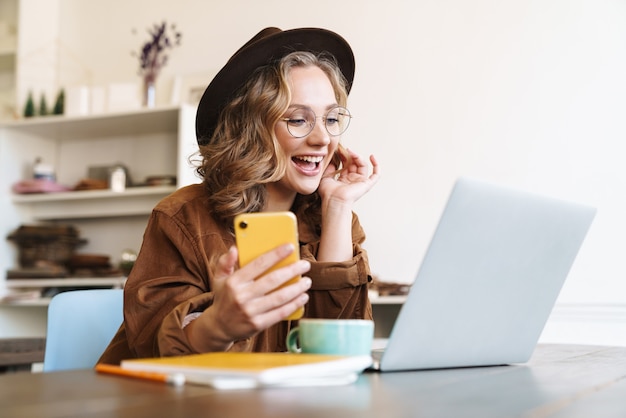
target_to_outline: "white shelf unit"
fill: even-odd
[[[105,278],[69,278],[47,279],[14,279],[6,280],[6,286],[10,289],[27,296],[13,298],[0,303],[0,338],[45,338],[47,329],[47,312],[51,297],[34,297],[41,289],[54,288],[123,288],[127,277],[109,277]],[[32,295],[28,297],[29,289]]]
[[[100,190],[39,194],[17,195],[13,196],[13,202],[20,206],[28,207],[32,218],[36,220],[55,220],[70,219],[114,217],[144,215],[150,212],[156,200],[166,196],[176,190],[176,186],[151,186],[149,187],[132,187],[123,192],[113,192],[109,190]]]
[[[30,289],[35,292],[45,289],[52,288],[114,288],[118,289],[123,288],[126,281],[126,276],[118,276],[120,277],[86,278],[69,278],[47,279],[8,279],[6,284],[7,288],[27,293]],[[11,300],[3,301],[3,304],[11,306],[34,307],[41,306],[46,307],[50,304],[51,297],[27,297],[21,298],[17,297]]]
[[[149,176],[177,176],[176,186],[156,186],[128,187],[123,193],[106,190],[74,191],[36,194],[10,194],[10,209],[14,212],[12,229],[23,223],[70,223],[78,227],[82,235],[90,241],[84,251],[118,255],[126,248],[138,250],[147,218],[155,204],[178,187],[198,181],[187,158],[197,150],[194,129],[195,108],[185,105],[180,107],[166,107],[128,112],[75,117],[49,116],[4,123],[0,127],[4,147],[3,154],[10,157],[5,160],[8,175],[7,188],[17,181],[32,177],[32,165],[37,156],[55,168],[58,183],[72,188],[85,178],[89,167],[109,166],[120,163],[127,167],[133,183],[142,183]]]
[[[370,300],[372,305],[401,305],[406,301],[407,295],[392,295],[388,296],[370,295]]]
[[[42,279],[12,279],[7,281],[7,287],[17,289],[47,288],[48,287],[102,287],[121,288],[125,285],[126,277],[124,276],[117,276],[119,277],[99,278],[64,278]]]
[[[78,248],[77,253],[110,255],[112,265],[118,264],[122,252],[127,249],[139,251],[143,234],[148,217],[156,203],[179,187],[199,181],[188,159],[197,149],[195,134],[195,106],[184,105],[77,117],[50,116],[0,123],[0,164],[2,171],[0,182],[0,203],[3,215],[0,219],[0,230],[5,236],[23,224],[68,224],[76,227],[87,244]],[[58,183],[72,187],[87,176],[89,167],[125,164],[133,183],[144,183],[146,178],[152,176],[177,176],[177,184],[172,186],[151,186],[129,187],[123,192],[104,190],[76,191],[36,194],[12,194],[11,187],[15,182],[32,177],[32,165],[37,156],[54,167]],[[17,268],[17,248],[10,242],[2,238],[0,245],[1,287],[10,292],[29,281],[33,287],[96,287],[109,286],[111,278],[70,279],[62,278],[51,282],[46,279],[4,279],[6,270]],[[0,314],[5,315],[8,307],[25,306],[47,306],[47,300],[23,301],[4,304]]]
[[[375,324],[374,335],[376,339],[384,339],[389,337],[394,324],[401,309],[407,298],[407,295],[399,295],[381,296],[376,292],[370,292],[370,300],[372,307],[372,312]]]

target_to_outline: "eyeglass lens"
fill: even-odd
[[[293,110],[286,119],[288,130],[292,136],[299,138],[306,136],[313,130],[316,121],[318,117],[311,109],[305,108],[298,108]],[[338,136],[345,132],[350,122],[351,116],[349,110],[343,107],[336,107],[329,110],[324,116],[319,116],[324,120],[324,125],[328,133],[332,136]]]

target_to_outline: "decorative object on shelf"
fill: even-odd
[[[76,85],[67,87],[67,91],[64,94],[64,113],[68,116],[79,116],[88,115],[90,112],[90,88],[85,85]]]
[[[47,179],[55,182],[55,175],[54,168],[52,165],[44,163],[40,157],[37,157],[33,165],[33,179]]]
[[[156,103],[156,75],[150,74],[144,76],[143,93],[143,106],[150,108],[155,107]]]
[[[86,178],[78,181],[75,185],[72,190],[76,191],[99,190],[104,190],[109,189],[108,180],[96,179]]]
[[[45,178],[41,179],[28,179],[19,181],[12,185],[12,192],[16,194],[28,194],[49,193],[53,193],[70,191],[71,188],[57,183],[56,181]]]
[[[375,279],[370,283],[369,290],[377,293],[378,296],[389,296],[408,295],[411,285],[412,284],[391,282],[386,281],[382,281]]]
[[[127,249],[122,252],[121,256],[121,260],[119,264],[120,269],[121,269],[125,276],[128,276],[133,267],[137,257],[137,255],[135,251]]]
[[[172,175],[161,175],[157,176],[147,176],[145,184],[148,186],[171,186],[176,185],[176,176]]]
[[[34,99],[33,101],[32,91],[29,91],[27,98],[27,99],[24,110],[24,117],[33,117],[36,115],[35,110]]]
[[[167,63],[168,55],[166,51],[180,45],[182,34],[176,30],[176,26],[172,23],[169,27],[165,21],[160,24],[154,24],[152,28],[147,30],[152,39],[144,43],[139,53],[133,52],[133,56],[138,56],[140,63],[139,73],[143,78],[144,89],[143,104],[147,107],[154,107],[156,102],[156,80],[162,67]],[[172,39],[168,33],[168,27],[173,32]]]
[[[28,179],[17,182],[12,187],[12,192],[19,194],[46,193],[68,191],[71,189],[57,183],[55,174],[54,167],[43,162],[41,158],[37,157],[33,165],[33,175],[32,179]]]
[[[18,229],[12,232],[7,238],[18,246],[19,252],[19,263],[20,269],[7,271],[7,278],[24,277],[63,277],[67,276],[67,265],[77,247],[86,244],[87,240],[80,238],[78,230],[71,226],[55,225],[21,225]]]
[[[66,265],[72,277],[90,278],[91,277],[119,277],[122,273],[121,269],[113,267],[110,261],[110,256],[103,254],[73,254]]]
[[[44,93],[41,94],[38,107],[36,107],[32,92],[33,91],[29,91],[24,109],[23,116],[27,118],[37,116],[45,116],[51,114],[49,110],[45,95]]]
[[[109,176],[109,187],[112,191],[117,192],[124,192],[126,189],[126,185],[127,171],[125,167],[121,165],[117,165],[111,169]]]
[[[106,87],[102,85],[100,86],[90,86],[90,114],[95,115],[104,113],[107,109],[107,102]]]
[[[46,98],[44,93],[42,93],[40,99],[39,109],[38,114],[40,116],[45,116],[49,114],[48,109]]]
[[[110,189],[117,192],[122,192],[126,190],[126,188],[133,186],[133,184],[128,167],[124,164],[119,162],[115,164],[103,166],[89,166],[87,170],[87,178],[80,181],[79,185],[76,186],[75,190],[100,189]]]
[[[61,89],[58,94],[54,105],[52,113],[55,115],[63,115],[64,113],[65,101],[65,90]]]

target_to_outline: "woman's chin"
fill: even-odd
[[[308,180],[310,181],[300,182],[296,185],[295,189],[298,194],[304,195],[308,195],[312,194],[318,190],[320,183],[321,182],[316,179],[312,179],[312,178]]]

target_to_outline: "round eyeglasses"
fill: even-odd
[[[286,122],[288,131],[294,138],[302,138],[310,134],[314,128],[317,119],[322,118],[326,131],[332,136],[338,136],[344,133],[347,129],[352,117],[348,109],[338,106],[330,109],[324,116],[317,116],[310,108],[296,108],[287,117],[280,119]]]

